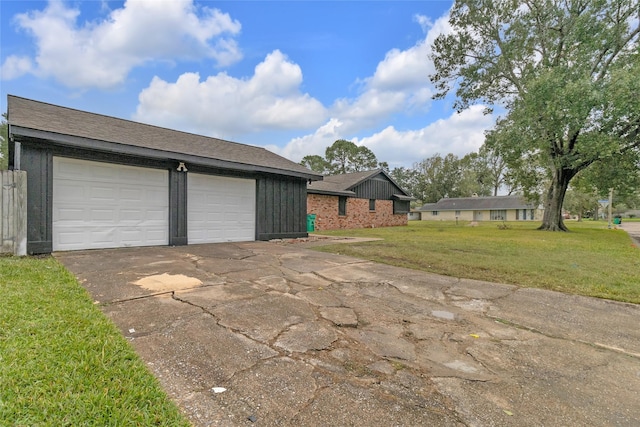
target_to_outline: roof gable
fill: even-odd
[[[167,158],[178,159],[189,156],[191,162],[202,160],[205,165],[208,158],[223,162],[230,168],[242,170],[246,166],[258,167],[262,170],[313,179],[321,179],[320,175],[301,165],[260,147],[243,144],[169,129],[50,104],[9,95],[8,100],[8,119],[12,134],[17,135],[40,137],[59,144],[76,145],[81,141],[89,143],[97,141],[141,148],[165,153]],[[75,138],[63,138],[68,135]],[[92,144],[96,147],[100,144]]]
[[[361,184],[369,180],[376,179],[381,179],[389,182],[396,188],[398,196],[411,198],[409,194],[399,186],[395,182],[382,168],[373,170],[342,174],[325,176],[322,181],[316,181],[309,184],[307,190],[309,193],[330,194],[350,196],[355,196],[354,190]]]

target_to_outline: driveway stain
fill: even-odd
[[[311,250],[302,246],[268,242],[247,242],[203,245],[57,253],[56,257],[71,270],[122,332],[194,426],[318,426],[423,425],[446,426],[517,426],[563,425],[640,426],[640,306],[514,286],[439,276]],[[211,390],[225,388],[222,394]]]
[[[195,288],[202,285],[202,281],[196,278],[183,275],[184,274],[172,274],[164,273],[144,277],[132,283],[136,285],[151,291],[156,292],[174,291]]]

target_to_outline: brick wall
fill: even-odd
[[[393,200],[376,200],[376,211],[369,211],[369,199],[347,198],[346,216],[338,216],[338,196],[334,196],[314,194],[307,194],[307,214],[316,214],[315,229],[317,231],[337,229],[368,228],[407,225],[408,221],[407,214],[393,214]]]

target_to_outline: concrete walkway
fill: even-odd
[[[120,329],[195,426],[575,426],[640,426],[640,306],[540,290],[445,277],[309,250],[295,244],[264,242],[124,249],[59,253],[55,256],[71,270]]]
[[[640,222],[630,222],[623,219],[621,224],[616,226],[621,229],[625,230],[630,236],[637,246],[640,247]]]

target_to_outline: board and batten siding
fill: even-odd
[[[53,249],[52,225],[53,185],[53,156],[69,154],[86,159],[112,162],[116,159],[96,153],[67,153],[59,149],[44,148],[40,145],[21,144],[21,169],[25,171],[29,177],[27,185],[27,253],[32,254],[50,253]],[[256,240],[268,240],[282,238],[301,238],[309,236],[306,230],[306,179],[277,176],[236,173],[233,175],[256,179]],[[169,172],[169,245],[179,245],[188,244],[187,231],[187,173],[175,171],[175,167],[165,167]],[[150,162],[145,159],[121,158],[122,163],[158,168],[164,166],[159,162]]]
[[[26,255],[27,247],[27,212],[26,208],[27,186],[27,173],[24,171],[16,171],[4,170],[0,172],[0,253],[10,253],[20,256]]]
[[[32,254],[52,253],[52,220],[53,172],[53,155],[51,150],[36,147],[23,144],[21,150],[21,160],[20,169],[26,171],[28,176],[27,185],[27,253]]]
[[[256,212],[257,216],[256,231],[256,240],[264,240],[307,237],[306,226],[306,206],[307,202],[306,179],[291,179],[268,177],[262,177],[257,180],[257,195]]]
[[[393,194],[402,194],[401,190],[391,182],[380,177],[375,177],[361,183],[352,189],[355,193],[357,198],[383,200],[391,200]]]

